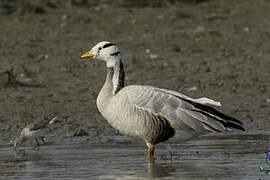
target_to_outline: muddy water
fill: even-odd
[[[39,151],[34,151],[27,147],[23,147],[26,153],[25,155],[15,155],[10,146],[4,145],[0,146],[0,179],[23,179],[27,180],[38,179],[150,179],[154,178],[159,179],[250,179],[270,179],[265,173],[259,171],[260,166],[267,167],[265,160],[265,150],[269,144],[270,133],[255,132],[247,134],[230,134],[215,136],[204,137],[198,140],[194,140],[180,145],[171,145],[165,144],[157,146],[156,159],[154,163],[148,162],[144,155],[144,144],[139,141],[128,139],[124,137],[112,137],[95,140],[85,138],[67,139],[57,143],[52,143],[48,145],[41,147]]]

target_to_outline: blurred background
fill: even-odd
[[[94,136],[119,134],[108,125],[98,112],[96,106],[96,98],[103,84],[105,76],[105,64],[98,62],[84,62],[79,58],[82,51],[91,47],[101,40],[108,40],[114,42],[121,48],[126,75],[126,84],[144,84],[176,90],[192,97],[208,97],[223,102],[222,111],[235,117],[244,122],[248,131],[265,129],[270,127],[270,48],[270,1],[266,0],[140,0],[133,1],[129,0],[110,1],[106,0],[0,0],[0,131],[2,140],[7,140],[17,135],[26,123],[40,120],[45,116],[57,114],[60,121],[51,131],[54,136],[78,136],[87,135]]]

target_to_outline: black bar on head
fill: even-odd
[[[104,45],[103,48],[105,48],[115,45],[112,43],[108,43]]]

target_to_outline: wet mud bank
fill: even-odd
[[[98,112],[95,104],[96,98],[105,78],[105,65],[99,62],[85,62],[79,59],[80,52],[102,40],[109,40],[114,42],[122,49],[124,65],[126,70],[126,84],[144,84],[176,90],[194,97],[210,97],[221,102],[223,111],[243,121],[248,130],[265,129],[270,127],[270,92],[270,53],[269,49],[270,25],[269,1],[260,0],[246,0],[230,1],[206,1],[199,3],[177,3],[170,5],[155,7],[150,6],[136,7],[120,7],[108,5],[71,6],[48,8],[42,13],[31,11],[23,13],[18,12],[0,16],[0,128],[1,138],[4,142],[8,142],[18,134],[25,124],[42,120],[43,116],[57,115],[60,121],[47,129],[45,135],[51,137],[70,137],[84,135],[95,137],[103,135],[117,135],[118,133],[106,123]]]

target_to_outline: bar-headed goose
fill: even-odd
[[[176,139],[180,141],[184,141],[197,136],[211,132],[222,132],[231,129],[237,129],[244,130],[243,125],[239,120],[224,114],[211,106],[222,106],[219,102],[206,98],[194,99],[183,94],[174,91],[143,85],[136,85],[124,86],[124,69],[119,48],[112,43],[107,41],[102,41],[80,56],[84,59],[95,59],[105,61],[107,68],[107,74],[105,82],[97,98],[97,105],[98,109],[104,118],[116,129],[125,135],[136,136],[142,138],[148,147],[147,154],[149,158],[153,157],[155,145],[171,138]]]

